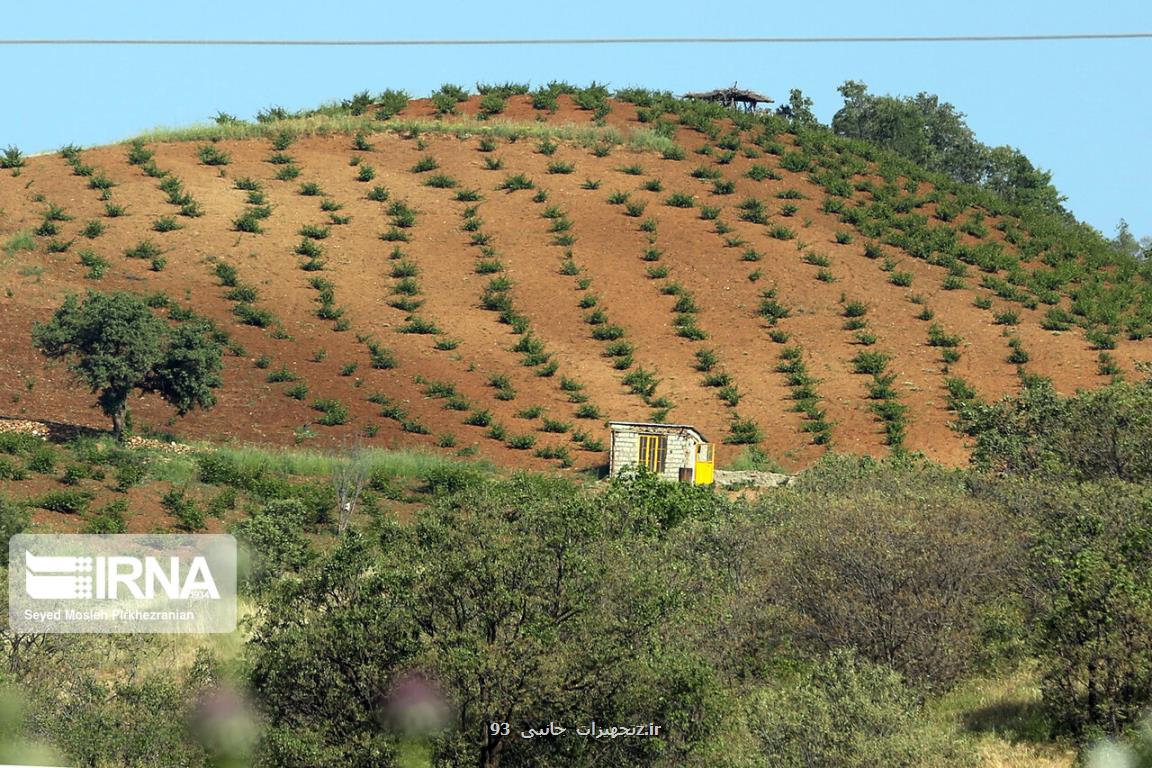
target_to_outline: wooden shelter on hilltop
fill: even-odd
[[[730,108],[740,108],[746,111],[756,111],[760,104],[768,104],[773,103],[773,99],[754,91],[737,88],[735,82],[732,87],[703,92],[685,93],[683,98],[714,102]]]

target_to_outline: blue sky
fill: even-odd
[[[704,45],[471,48],[58,48],[0,47],[0,70],[7,74],[0,110],[0,146],[15,144],[28,152],[47,151],[68,143],[90,145],[119,140],[147,128],[204,121],[220,110],[247,117],[274,103],[292,109],[392,86],[423,96],[443,82],[568,80],[580,84],[592,81],[683,91],[740,83],[783,100],[795,86],[814,99],[817,116],[827,122],[842,102],[835,88],[846,79],[864,80],[873,92],[908,95],[927,90],[956,105],[984,143],[1019,146],[1037,165],[1050,170],[1074,214],[1110,235],[1123,217],[1138,236],[1152,234],[1152,102],[1145,87],[1152,68],[1152,40],[1101,42],[731,46]],[[179,37],[389,39],[533,37],[874,35],[1117,32],[1152,31],[1152,4],[1145,0],[1015,2],[980,0],[931,7],[919,2],[820,2],[628,3],[587,0],[579,3],[473,2],[402,3],[357,1],[318,3],[247,1],[152,4],[59,0],[49,4],[18,3],[5,8],[0,38]]]

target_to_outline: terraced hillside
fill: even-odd
[[[387,120],[351,115],[276,120],[157,134],[132,143],[33,157],[0,176],[0,295],[1,416],[104,427],[93,398],[37,354],[29,335],[72,291],[137,291],[176,321],[193,311],[226,329],[232,342],[215,408],[175,419],[170,408],[149,396],[131,405],[136,425],[189,436],[270,443],[414,445],[479,455],[513,466],[591,466],[606,462],[606,418],[693,423],[722,447],[721,464],[753,443],[791,469],[811,463],[829,448],[879,455],[903,447],[955,465],[967,458],[962,436],[948,427],[960,402],[1012,393],[1025,373],[1047,376],[1064,392],[1105,383],[1152,359],[1152,310],[1147,271],[1100,254],[1069,233],[969,189],[942,187],[896,158],[822,132],[791,133],[785,121],[734,117],[630,94],[634,100],[578,104],[562,95],[553,111],[519,95],[495,105],[474,96],[439,116],[434,101],[413,101]]]

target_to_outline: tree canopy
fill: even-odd
[[[941,101],[937,96],[922,92],[912,97],[879,96],[868,92],[866,84],[849,80],[838,88],[844,99],[844,105],[833,117],[832,130],[839,135],[868,141],[898,154],[930,170],[945,174],[958,182],[982,185],[1009,201],[1036,205],[1050,212],[1065,213],[1062,204],[1064,197],[1051,185],[1051,174],[1035,167],[1023,153],[1009,146],[990,147],[978,141],[961,113],[950,103]]]
[[[129,293],[108,294],[89,292],[82,301],[77,295],[69,295],[47,323],[37,323],[33,331],[34,342],[45,356],[68,360],[68,370],[94,393],[104,414],[111,417],[116,438],[123,439],[127,425],[127,400],[133,390],[157,393],[184,415],[196,407],[209,408],[217,402],[212,390],[221,384],[220,372],[223,347],[219,336],[208,321],[196,319],[172,326],[156,315],[143,301]]]

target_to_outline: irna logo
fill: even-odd
[[[207,633],[234,632],[236,625],[237,552],[235,539],[229,535],[154,534],[132,535],[16,534],[9,542],[9,628],[18,632],[98,633],[103,632]]]
[[[37,600],[89,600],[152,599],[161,595],[170,599],[188,600],[197,598],[220,599],[220,594],[205,557],[201,556],[192,557],[186,567],[178,557],[84,556],[37,555],[25,551],[25,589],[28,597]]]

